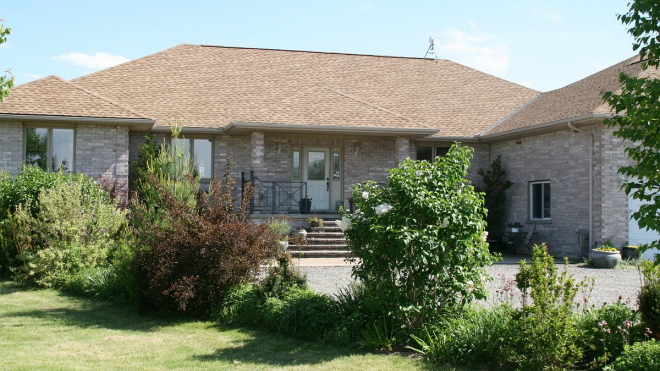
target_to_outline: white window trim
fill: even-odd
[[[541,210],[542,218],[534,218],[534,212],[533,208],[534,204],[534,197],[533,186],[537,184],[547,184],[551,186],[551,183],[548,179],[543,181],[537,181],[529,182],[529,221],[546,221],[551,220],[552,216],[552,211],[550,217],[545,217],[545,211],[544,198],[543,192],[545,192],[545,187],[541,187]]]

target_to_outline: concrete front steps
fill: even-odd
[[[316,258],[344,258],[352,256],[348,250],[346,240],[342,232],[335,222],[335,218],[324,218],[324,226],[308,228],[307,239],[308,245],[302,249],[298,246],[290,244],[288,250],[293,257]]]

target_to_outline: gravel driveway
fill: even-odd
[[[615,303],[620,295],[625,299],[629,299],[629,305],[636,307],[637,296],[641,285],[641,278],[637,269],[628,267],[621,269],[598,269],[580,265],[570,264],[568,270],[578,281],[584,278],[594,277],[595,284],[588,302],[598,307],[603,303]],[[309,285],[316,291],[332,295],[337,293],[341,287],[346,287],[352,282],[350,266],[305,266],[301,265],[299,269],[307,274]],[[513,279],[519,270],[518,260],[522,258],[508,257],[486,269],[493,279],[488,285],[491,297],[487,300],[492,303],[496,301],[496,291],[503,286],[502,274],[505,278]],[[563,263],[558,263],[559,269],[563,271]],[[578,297],[583,295],[579,293]]]

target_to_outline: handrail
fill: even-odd
[[[242,193],[245,184],[249,181],[254,188],[254,192],[250,202],[249,209],[250,213],[260,212],[261,213],[299,213],[301,200],[307,196],[307,182],[297,181],[299,182],[268,181],[264,181],[253,175],[255,171],[250,171],[250,179],[246,181],[244,172],[241,173],[242,183]]]

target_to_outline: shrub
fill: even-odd
[[[622,355],[618,357],[613,364],[604,368],[607,371],[641,371],[656,370],[660,369],[660,343],[656,342],[654,338],[650,341],[636,343],[630,346],[626,346]]]
[[[282,334],[299,338],[306,340],[321,341],[336,323],[336,317],[331,301],[327,296],[316,293],[314,291],[293,286],[286,291],[281,299],[276,297],[271,297],[266,300],[263,307],[264,319],[264,324],[268,329]]]
[[[411,335],[417,344],[417,348],[412,348],[434,362],[474,365],[479,364],[497,364],[503,349],[510,345],[504,340],[512,336],[513,323],[512,310],[503,305],[490,308],[471,307],[459,314],[442,319],[425,330],[419,335]]]
[[[639,309],[643,323],[651,330],[655,339],[660,339],[660,265],[655,265],[650,262],[642,262],[641,269],[645,280],[638,297],[638,303]]]
[[[162,200],[159,220],[151,220],[151,210],[144,204],[136,208],[135,218],[144,226],[138,230],[139,238],[146,248],[140,251],[137,258],[144,287],[143,304],[166,311],[179,312],[198,317],[208,316],[213,308],[220,305],[223,297],[229,288],[254,276],[260,265],[276,252],[278,237],[266,224],[257,225],[248,220],[247,207],[252,191],[252,187],[246,186],[240,211],[234,213],[232,191],[235,182],[231,177],[231,158],[226,165],[224,182],[214,181],[212,196],[202,195],[199,206],[194,206],[171,191],[168,183],[164,184],[160,178],[151,175],[153,186],[161,195]],[[194,186],[194,180],[190,180],[190,186]]]
[[[253,283],[239,284],[229,289],[224,299],[221,310],[218,314],[217,319],[225,323],[230,323],[241,324],[251,326],[256,326],[263,322],[263,309],[265,299]]]
[[[639,320],[638,312],[631,309],[619,299],[617,303],[610,305],[604,305],[600,308],[588,311],[580,318],[579,328],[581,339],[580,343],[584,344],[583,363],[597,367],[609,362],[619,356],[624,351],[624,346],[643,339],[644,332]]]
[[[17,236],[17,243],[24,247],[20,257],[23,263],[16,273],[17,279],[38,284],[44,286],[65,287],[71,279],[82,272],[99,267],[107,267],[109,253],[117,247],[117,242],[126,226],[126,213],[117,209],[116,204],[92,179],[84,175],[68,177],[66,181],[60,182],[51,189],[42,190],[38,198],[39,209],[34,216],[28,203],[24,208],[19,205],[15,214],[15,223],[25,226],[33,234]]]
[[[433,162],[407,160],[389,172],[386,187],[382,188],[372,181],[354,185],[352,194],[356,210],[354,214],[344,214],[344,220],[340,226],[345,229],[351,252],[356,256],[353,274],[363,282],[366,289],[376,298],[391,324],[396,327],[421,328],[444,312],[450,311],[477,298],[484,298],[487,294],[485,283],[487,277],[484,267],[495,261],[488,251],[484,220],[483,196],[475,191],[465,178],[472,154],[471,149],[454,145],[445,156]]]
[[[25,226],[18,223],[12,216],[19,206],[28,207],[30,213],[34,216],[38,212],[39,206],[38,198],[41,191],[52,188],[59,182],[66,178],[63,174],[45,172],[39,167],[26,165],[16,177],[11,177],[7,172],[0,172],[0,276],[8,276],[12,270],[22,265],[19,256],[24,247],[17,244],[16,240],[22,236],[28,235],[29,231],[25,231]]]
[[[265,297],[275,297],[282,298],[284,294],[292,287],[296,287],[304,289],[307,288],[307,280],[306,276],[302,275],[298,270],[293,267],[291,258],[289,254],[283,253],[285,254],[279,254],[276,265],[268,269],[268,273],[265,278],[261,281],[258,287],[258,291]]]
[[[577,283],[567,271],[567,262],[562,273],[557,272],[554,260],[548,253],[546,245],[533,247],[531,264],[527,265],[523,259],[520,264],[520,270],[516,277],[517,284],[523,295],[522,307],[514,317],[514,330],[504,353],[506,361],[514,363],[521,369],[537,370],[544,369],[568,369],[582,358],[582,352],[577,342],[579,338],[577,315],[573,312],[577,308],[574,299],[581,286],[586,285],[586,281]]]
[[[492,162],[487,170],[479,169],[478,173],[482,178],[484,185],[483,191],[485,195],[485,206],[488,211],[486,218],[487,226],[489,233],[501,232],[503,230],[506,201],[506,191],[512,187],[513,183],[506,178],[506,172],[502,169],[501,155],[498,155]]]

